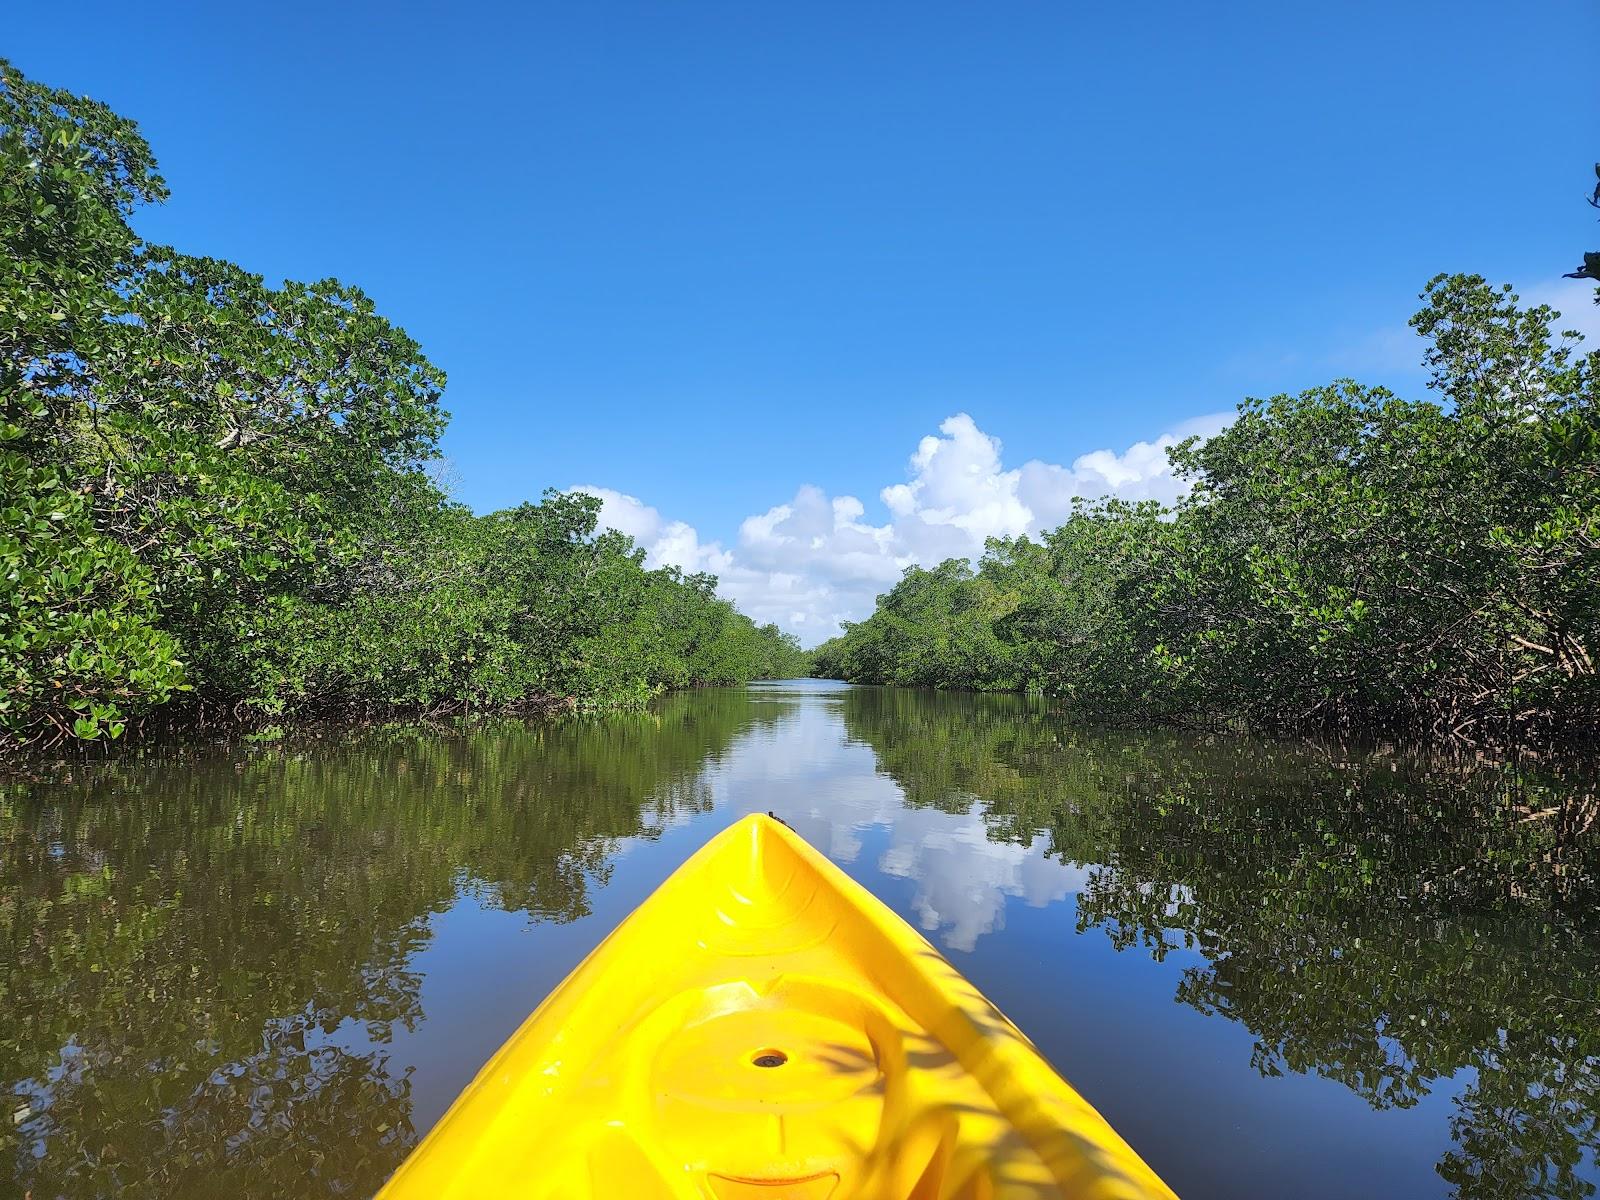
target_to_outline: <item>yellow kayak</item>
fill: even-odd
[[[1056,1197],[1150,1200],[1174,1195],[1096,1111],[1046,1063],[1029,1041],[919,934],[785,826],[769,817],[751,815],[713,838],[593,951],[500,1049],[380,1193],[381,1200],[601,1198],[620,1200],[985,1200]]]

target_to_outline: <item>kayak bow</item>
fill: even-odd
[[[1097,1112],[1046,1063],[1029,1041],[919,934],[784,825],[756,814],[721,832],[679,869],[578,966],[495,1055],[380,1193],[381,1200],[620,1198],[647,1200],[958,1200],[1059,1197],[1099,1200],[1172,1200],[1173,1194]]]

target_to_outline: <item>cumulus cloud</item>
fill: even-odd
[[[877,492],[888,518],[880,525],[868,520],[866,505],[854,495],[831,496],[807,483],[790,500],[745,518],[732,545],[702,541],[693,526],[669,519],[637,498],[605,487],[582,485],[574,488],[602,499],[601,523],[633,537],[646,552],[646,564],[717,573],[723,592],[759,623],[774,622],[812,645],[838,632],[841,621],[862,619],[908,565],[930,565],[951,557],[977,558],[987,538],[1039,533],[1062,523],[1076,497],[1175,500],[1184,488],[1169,469],[1165,451],[1188,436],[1210,436],[1226,425],[1229,413],[1202,416],[1120,451],[1100,449],[1079,456],[1066,466],[1034,459],[1007,470],[999,440],[983,432],[969,414],[958,413],[941,422],[937,433],[922,438],[907,464],[907,477]]]
[[[703,547],[696,530],[686,522],[664,519],[658,510],[635,497],[609,488],[585,484],[566,489],[570,492],[586,493],[602,500],[598,521],[602,528],[610,528],[627,535],[646,551],[646,566],[652,569],[675,565],[687,572],[724,570],[731,565],[731,558],[715,543]]]
[[[863,500],[853,495],[829,496],[815,486],[804,484],[787,500],[744,519],[731,542],[703,541],[694,526],[665,516],[639,498],[601,485],[574,487],[602,499],[601,523],[631,536],[646,552],[646,564],[716,573],[723,592],[760,623],[773,622],[812,645],[838,632],[841,621],[862,619],[909,564],[930,565],[950,557],[977,558],[988,537],[1040,533],[1062,523],[1076,498],[1116,497],[1172,503],[1184,486],[1169,470],[1166,451],[1186,437],[1214,435],[1226,425],[1232,414],[1204,415],[1122,449],[1093,449],[1064,464],[1035,459],[1007,469],[999,440],[984,432],[968,413],[956,413],[920,441],[908,461],[905,478],[877,490],[883,521],[875,524]],[[1558,327],[1579,329],[1594,343],[1600,339],[1600,309],[1593,304],[1593,288],[1583,281],[1551,280],[1521,290],[1524,304],[1547,303],[1564,313]],[[1380,330],[1369,343],[1347,352],[1345,358],[1395,366],[1416,363],[1422,346],[1412,330]]]

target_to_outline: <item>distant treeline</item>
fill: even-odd
[[[1412,401],[1346,380],[1295,396],[1247,401],[1224,433],[1173,448],[1172,464],[1192,489],[1174,508],[1114,501],[1080,502],[1067,523],[1037,539],[992,540],[976,568],[961,559],[907,572],[869,616],[814,652],[814,673],[853,681],[937,687],[1043,691],[1088,716],[1135,721],[1219,722],[1407,731],[1472,740],[1593,734],[1600,717],[1600,356],[1555,331],[1556,313],[1546,307],[1519,308],[1516,295],[1469,275],[1432,280],[1412,325],[1429,342],[1425,356],[1440,403]]]
[[[716,596],[714,577],[648,569],[627,537],[597,530],[598,500],[548,491],[542,502],[480,517],[449,501],[429,475],[446,418],[439,406],[445,376],[358,290],[333,280],[273,287],[236,265],[141,242],[127,223],[135,207],[167,196],[149,147],[134,125],[101,104],[32,82],[0,59],[0,752],[57,740],[113,737],[152,712],[266,724],[302,714],[637,703],[666,688],[804,672],[806,661],[794,639],[753,623]]]

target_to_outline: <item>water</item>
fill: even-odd
[[[557,725],[490,724],[461,732],[377,731],[279,746],[77,767],[0,795],[0,1195],[248,1197],[369,1195],[523,1017],[608,930],[711,834],[747,812],[773,810],[932,938],[1185,1197],[1576,1197],[1594,1194],[1600,1106],[1600,971],[1593,785],[1584,778],[1224,739],[1076,731],[1022,698],[936,695],[798,682],[670,696],[649,713]]]

